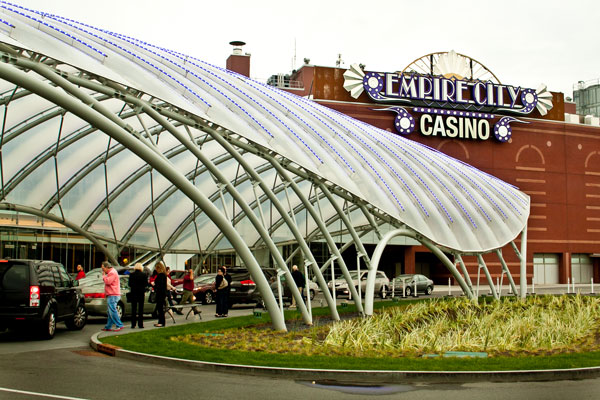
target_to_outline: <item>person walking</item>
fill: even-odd
[[[105,295],[107,302],[107,321],[106,326],[101,330],[106,331],[119,331],[123,329],[123,325],[116,307],[121,295],[120,288],[120,279],[116,270],[111,266],[109,262],[103,261],[101,265],[103,279],[105,286]],[[112,328],[114,324],[115,329]]]
[[[294,281],[303,299],[304,299],[304,292],[305,282],[306,284],[305,278],[301,271],[298,269],[297,265],[293,265],[292,268],[292,272],[291,274]],[[296,302],[295,297],[292,296],[292,303],[291,307],[296,307]]]
[[[192,268],[189,268],[183,278],[183,293],[182,298],[179,304],[183,305],[187,303],[192,304],[194,303],[194,296],[193,291],[195,286],[194,279],[194,273]],[[195,315],[201,312],[195,305],[192,309]]]
[[[131,303],[131,328],[136,328],[136,321],[139,328],[144,328],[143,323],[143,314],[145,293],[148,285],[148,277],[143,271],[143,267],[141,263],[136,263],[134,267],[134,272],[129,275],[128,281],[130,289],[128,301]]]
[[[156,277],[154,280],[154,287],[156,302],[156,311],[158,316],[158,320],[156,324],[153,325],[156,327],[163,327],[166,325],[165,316],[165,312],[167,285],[167,279],[165,265],[160,261],[155,265]]]
[[[166,298],[170,307],[174,306],[173,294],[176,290],[176,289],[172,284],[171,275],[171,271],[170,267],[166,267],[167,285],[167,296]],[[174,320],[172,308],[168,308],[167,312],[168,312],[173,319]],[[182,311],[176,308],[175,312],[180,315],[184,315]]]
[[[224,317],[228,316],[229,303],[229,299],[230,295],[232,278],[230,274],[226,272],[228,271],[226,266],[222,266],[223,271],[223,275],[227,282],[228,283],[226,287],[225,298],[223,308],[224,306]]]
[[[215,317],[223,317],[227,316],[227,288],[229,284],[227,280],[224,276],[224,271],[222,267],[220,267],[217,272],[217,275],[215,280],[216,296],[216,312]]]

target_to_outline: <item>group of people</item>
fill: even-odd
[[[128,283],[131,291],[127,294],[127,300],[131,305],[131,328],[143,328],[143,312],[147,286],[153,286],[156,306],[155,310],[158,320],[154,327],[162,327],[166,326],[165,314],[169,312],[174,321],[172,308],[174,304],[172,294],[175,289],[172,285],[168,268],[160,260],[155,266],[155,270],[150,278],[145,274],[141,263],[136,263],[133,272],[129,274]],[[121,297],[120,286],[120,281],[117,271],[105,260],[101,265],[103,278],[105,285],[105,294],[107,301],[107,322],[102,331],[121,331],[124,327],[116,307]],[[216,312],[215,317],[227,317],[231,277],[224,266],[218,269],[215,282],[216,294]],[[194,270],[190,268],[186,272],[183,278],[183,293],[180,304],[193,304],[195,300],[193,293],[194,287]],[[192,309],[195,315],[202,312],[194,305]],[[183,314],[181,310],[176,309],[177,314]],[[168,300],[170,307],[166,307]]]

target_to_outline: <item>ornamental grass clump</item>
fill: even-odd
[[[537,296],[521,300],[509,298],[487,303],[476,304],[466,299],[436,300],[387,309],[371,317],[334,323],[322,344],[327,347],[341,347],[361,353],[392,353],[400,355],[417,355],[427,353],[441,353],[449,351],[487,352],[491,354],[538,353],[549,353],[565,351],[574,351],[597,347],[600,328],[600,300],[594,297],[572,296]]]

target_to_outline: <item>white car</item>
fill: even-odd
[[[382,298],[386,298],[389,294],[390,282],[384,271],[376,271],[375,288],[375,294],[378,294]],[[347,282],[343,276],[340,276],[335,279],[336,294],[337,296],[341,295],[350,296],[350,293]],[[361,294],[364,296],[367,280],[368,270],[361,270],[360,273]],[[358,271],[354,270],[349,272],[352,279],[352,283],[358,292]],[[327,286],[331,289],[333,283],[330,281]]]

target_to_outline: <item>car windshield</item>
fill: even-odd
[[[404,280],[403,279],[407,281],[412,279],[416,276],[414,275],[408,274],[405,274],[397,276],[394,280],[400,281]]]

